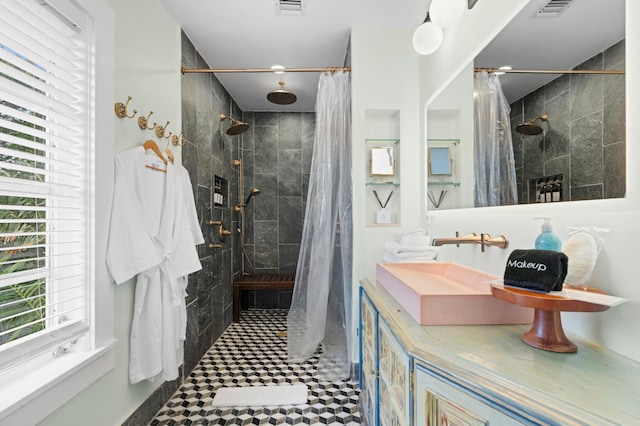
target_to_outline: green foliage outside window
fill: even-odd
[[[0,195],[0,230],[0,275],[14,274],[47,267],[44,263],[45,255],[46,231],[45,212],[37,208],[45,206],[45,198],[20,197]],[[0,345],[44,329],[45,323],[47,299],[46,294],[47,288],[46,277],[29,281],[0,287]],[[44,181],[43,174],[12,169],[9,167],[0,167],[0,176],[35,181]],[[25,166],[33,169],[44,168],[44,163],[0,153],[0,164]],[[42,157],[45,152],[27,148],[23,146],[0,140],[0,147],[11,152],[19,151]],[[26,135],[0,126],[1,133],[38,143],[45,142]],[[4,115],[0,114],[0,120],[11,121],[32,127],[32,124]],[[0,99],[0,104],[18,109],[25,111]],[[4,333],[11,329],[15,330],[10,333]]]

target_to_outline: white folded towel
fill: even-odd
[[[383,262],[390,263],[400,263],[402,262],[407,263],[416,262],[414,263],[431,262],[436,262],[435,258],[431,256],[423,256],[404,258],[398,257],[385,252],[383,256]]]
[[[424,236],[425,234],[425,230],[421,228],[416,228],[418,229],[407,231],[397,231],[396,236],[397,240],[400,241],[403,237]]]
[[[429,250],[412,252],[401,252],[391,253],[387,251],[384,252],[385,255],[389,255],[399,259],[422,258],[426,258],[435,259],[437,255],[437,251],[433,248]]]
[[[430,252],[435,250],[433,247],[427,244],[413,245],[405,245],[399,242],[393,241],[386,241],[384,247],[385,252],[392,254],[407,252]]]
[[[431,241],[429,236],[423,235],[419,236],[403,236],[397,241],[401,244],[405,246],[417,246],[430,245]]]

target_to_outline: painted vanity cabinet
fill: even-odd
[[[360,409],[363,418],[367,420],[367,424],[372,425],[377,424],[378,414],[378,397],[379,393],[377,377],[378,375],[378,335],[377,331],[378,327],[378,317],[377,312],[369,299],[361,289],[360,298],[360,384],[361,391],[359,398]]]
[[[504,412],[509,410],[503,406],[501,411],[492,407],[490,402],[484,402],[479,395],[475,395],[469,390],[442,377],[435,371],[427,366],[417,364],[415,374],[415,416],[417,425],[438,425],[507,426],[530,424],[530,422],[523,418],[518,419],[517,413],[512,417]]]
[[[360,281],[360,300],[361,412],[365,425],[457,425],[490,426],[539,425],[640,425],[640,364],[576,336],[570,337],[578,346],[578,352],[573,354],[554,353],[533,348],[520,341],[520,335],[529,329],[527,325],[420,326],[383,287],[368,279]]]
[[[411,426],[411,398],[412,360],[396,339],[387,324],[379,317],[375,308],[368,297],[362,293],[361,298],[361,375],[360,379],[362,391],[360,395],[361,407],[366,423],[370,425]]]

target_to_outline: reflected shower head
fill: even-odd
[[[539,119],[542,121],[548,121],[548,114],[544,114],[539,116],[528,122],[516,126],[516,131],[521,134],[529,136],[532,135],[538,135],[542,133],[543,129],[538,125],[534,123]]]
[[[222,121],[228,118],[231,122],[231,126],[227,129],[226,134],[232,136],[237,135],[243,133],[249,129],[249,125],[246,123],[237,120],[232,117],[221,114],[219,119]]]
[[[272,103],[280,105],[287,105],[295,103],[297,101],[297,97],[294,93],[284,90],[284,81],[279,81],[280,88],[271,92],[267,94],[267,99]]]
[[[253,188],[250,192],[244,204],[245,206],[248,205],[249,202],[251,198],[255,195],[256,195],[260,194],[260,190],[256,188]]]

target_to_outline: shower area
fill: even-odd
[[[242,111],[212,73],[186,75],[182,80],[182,116],[185,144],[182,148],[182,163],[190,174],[200,222],[206,241],[197,248],[203,269],[189,278],[187,305],[187,340],[185,344],[185,371],[190,371],[214,342],[233,321],[234,280],[264,274],[295,275],[300,248],[315,129],[315,113],[285,112],[258,112]],[[245,290],[240,293],[240,309],[289,309],[291,302],[292,288]],[[182,63],[185,68],[209,68],[189,39],[182,33]],[[273,94],[280,99],[287,94]]]

